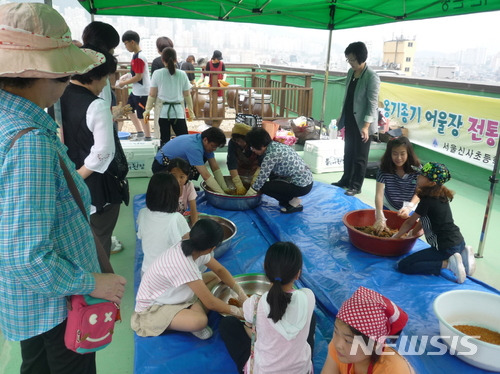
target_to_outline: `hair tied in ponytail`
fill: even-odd
[[[277,281],[281,283],[282,281],[282,279],[278,277],[276,277],[275,279],[275,283]]]

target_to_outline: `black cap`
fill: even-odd
[[[215,50],[213,53],[213,55],[211,59],[214,60],[214,59],[221,60],[223,59],[222,54],[219,50]]]

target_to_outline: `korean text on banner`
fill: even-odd
[[[452,93],[409,87],[386,83],[382,83],[380,90],[380,101],[383,105],[383,114],[390,119],[390,127],[403,126],[408,129],[410,140],[419,145],[486,169],[492,170],[499,139],[500,107],[500,99]]]

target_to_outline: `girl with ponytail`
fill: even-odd
[[[190,120],[194,119],[193,104],[190,92],[191,85],[185,72],[176,68],[177,60],[177,56],[176,52],[173,48],[167,47],[161,53],[162,62],[166,68],[155,70],[151,79],[151,86],[144,114],[144,118],[149,122],[150,112],[154,108],[157,97],[163,104],[159,113],[155,112],[155,116],[159,116],[159,125],[160,129],[161,145],[165,145],[170,139],[171,126],[176,136],[188,134],[185,113],[185,103],[189,113]]]
[[[242,304],[246,299],[246,295],[227,269],[211,256],[211,252],[222,242],[224,234],[222,227],[216,222],[210,219],[200,219],[191,229],[190,238],[180,242],[161,254],[151,265],[143,275],[137,296],[135,310],[131,319],[131,327],[140,336],[158,336],[166,330],[187,331],[201,339],[209,339],[212,334],[212,329],[208,326],[207,309],[226,314],[242,317],[242,310],[235,306],[230,306],[214,296],[211,292],[211,288],[221,281],[235,291],[238,295]],[[207,267],[212,271],[202,273]]]
[[[300,277],[302,266],[302,255],[299,249],[295,244],[288,242],[277,242],[268,249],[264,262],[264,269],[267,277],[271,283],[271,289],[260,297],[255,294],[243,304],[245,324],[233,317],[226,317],[221,320],[219,327],[222,338],[229,353],[235,362],[239,372],[249,373],[253,364],[253,373],[268,373],[306,374],[312,372],[312,353],[314,346],[315,319],[314,314],[315,298],[313,292],[306,288],[294,289],[294,281]],[[251,350],[251,328],[255,319],[256,334],[253,363],[249,361]]]

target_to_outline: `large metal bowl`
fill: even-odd
[[[216,259],[224,255],[229,249],[232,241],[237,232],[237,228],[235,224],[231,221],[225,218],[218,216],[204,214],[200,212],[199,219],[210,219],[217,222],[222,226],[224,233],[224,238],[221,244],[214,249],[213,253]],[[192,227],[189,214],[185,217],[190,227]]]
[[[262,295],[270,289],[271,285],[265,274],[255,273],[248,273],[234,276],[235,281],[238,282],[243,289],[246,294],[251,296],[255,294]],[[227,304],[230,298],[237,298],[237,294],[233,291],[226,285],[220,281],[212,290],[213,295],[221,300]]]
[[[455,290],[441,293],[434,301],[433,308],[435,314],[439,321],[440,333],[441,338],[450,348],[450,353],[458,358],[471,365],[486,370],[496,372],[500,372],[500,345],[492,344],[469,337],[454,327],[457,325],[471,325],[486,328],[493,331],[500,332],[500,296],[495,294],[473,290]]]
[[[225,195],[214,192],[206,186],[205,182],[201,182],[200,186],[203,188],[208,203],[213,206],[220,209],[234,211],[240,211],[252,209],[260,205],[262,198],[261,194],[251,196],[231,195]],[[235,187],[230,176],[223,176],[229,189],[235,189]],[[250,187],[251,178],[247,177],[240,177],[246,189]]]
[[[408,253],[413,247],[418,237],[414,236],[408,238],[406,237],[398,239],[388,238],[383,238],[370,235],[355,229],[355,226],[372,226],[375,222],[375,211],[372,209],[363,209],[346,213],[342,220],[348,231],[349,239],[354,246],[363,251],[380,256],[399,256]],[[387,211],[383,211],[387,220],[387,226],[393,229],[399,229],[405,220],[405,219],[398,217],[397,212]]]

